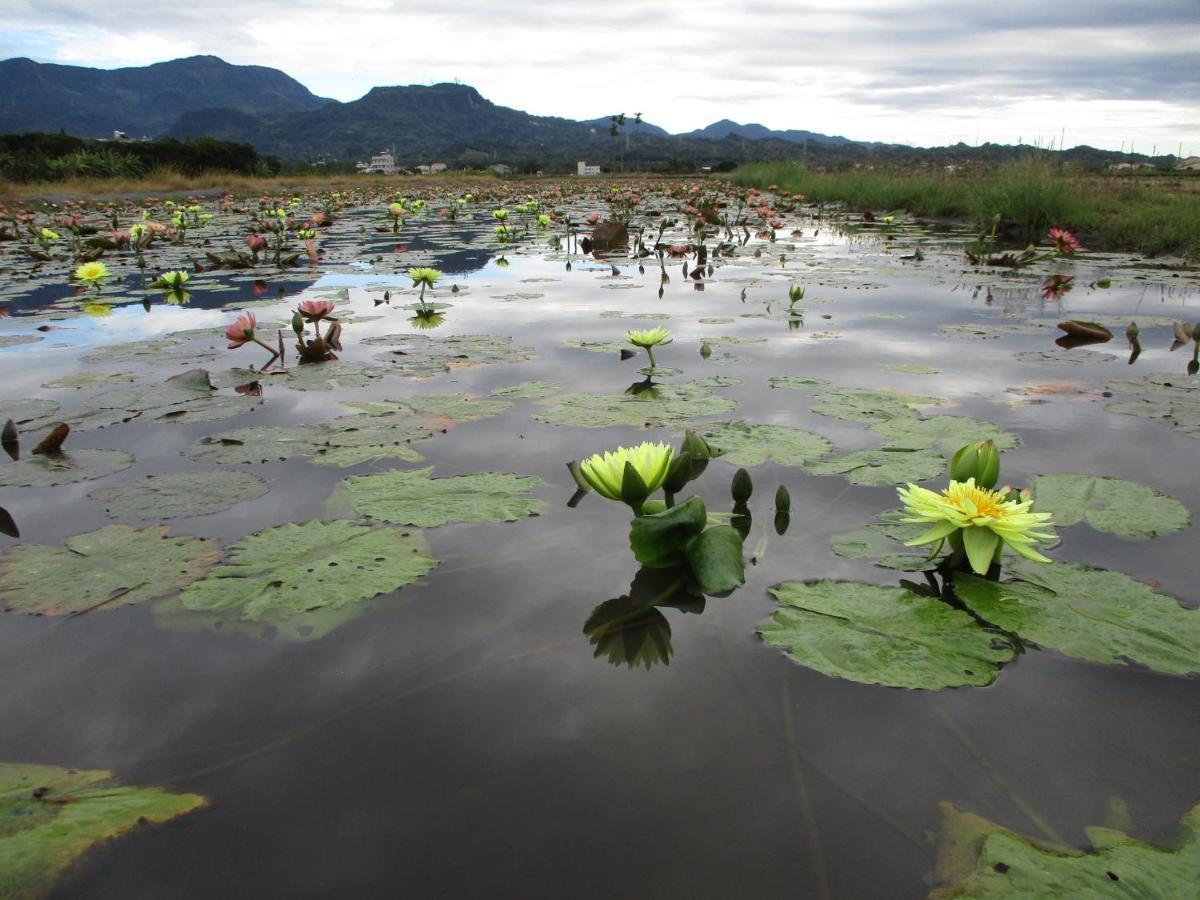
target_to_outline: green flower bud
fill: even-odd
[[[692,477],[692,458],[690,453],[684,450],[673,459],[662,487],[667,494],[675,494],[682,490]]]
[[[711,356],[712,350],[710,346],[707,342],[703,342],[700,349],[700,354],[702,358],[707,359]]]
[[[803,286],[792,283],[789,287],[789,299],[792,304],[804,298],[805,294],[805,289]]]
[[[1000,470],[1000,454],[991,439],[963,446],[953,456],[950,466],[950,476],[953,481],[964,482],[973,477],[977,487],[993,489],[998,481]]]
[[[291,322],[292,328],[298,338],[302,338],[304,330],[304,322],[298,310],[294,312]]]
[[[789,512],[791,503],[790,495],[785,485],[780,485],[777,490],[775,496],[775,507],[778,512]]]
[[[753,487],[751,477],[746,468],[739,468],[733,477],[731,485],[731,491],[733,499],[736,504],[743,504],[747,502],[752,495]]]

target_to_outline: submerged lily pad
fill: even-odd
[[[656,385],[637,394],[568,394],[555,398],[545,409],[533,414],[536,420],[554,425],[582,427],[610,427],[615,426],[652,427],[682,422],[698,417],[730,412],[738,407],[736,401],[709,393],[708,387],[715,384],[711,379],[674,385]]]
[[[546,484],[538,477],[489,472],[433,478],[433,467],[414,470],[391,470],[373,475],[349,477],[343,483],[358,514],[391,523],[433,527],[449,523],[477,523],[511,521],[531,515],[539,515],[545,508],[545,502],[526,496],[527,492]]]
[[[1068,526],[1084,521],[1094,529],[1132,540],[1146,539],[1179,531],[1190,525],[1190,514],[1187,508],[1173,497],[1141,484],[1116,478],[1079,474],[1057,473],[1035,476],[1030,485],[1039,511],[1052,513],[1056,526]]]
[[[555,383],[542,381],[526,381],[504,388],[500,388],[492,391],[492,395],[512,399],[541,399],[552,395],[561,390],[561,386]]]
[[[990,684],[998,675],[1000,666],[1014,658],[1014,650],[983,629],[970,615],[939,600],[907,590],[853,582],[820,581],[811,583],[787,582],[769,589],[782,607],[757,627],[765,642],[784,650],[793,661],[827,675],[862,683],[921,689]]]
[[[814,475],[845,475],[852,483],[864,485],[878,485],[901,484],[936,478],[946,472],[946,458],[938,451],[925,449],[919,450],[891,449],[885,448],[853,451],[827,459],[807,460],[803,464],[805,470]]]
[[[751,467],[762,464],[769,459],[780,465],[800,465],[808,458],[824,456],[833,448],[827,439],[812,432],[780,425],[751,425],[743,421],[706,423],[704,433],[705,440],[720,453],[723,460],[737,465]]]
[[[1195,806],[1182,818],[1175,850],[1150,844],[1113,828],[1092,826],[1084,830],[1092,850],[1085,852],[1032,839],[945,802],[940,805],[942,820],[938,836],[938,879],[941,885],[929,895],[930,900],[966,898],[973,900],[1059,900],[1063,898],[1088,898],[1092,900],[1128,900],[1132,898],[1180,898],[1195,896],[1200,879],[1200,805]]]
[[[1200,610],[1183,608],[1174,600],[1121,573],[1070,563],[1041,564],[1020,559],[1005,566],[1010,580],[1000,583],[968,575],[956,575],[955,591],[965,604],[984,620],[1045,647],[1079,659],[1110,664],[1138,664],[1162,672],[1179,675],[1200,672]]]
[[[127,525],[110,525],[95,531],[66,538],[66,547],[26,544],[10,546],[0,558],[0,594],[9,612],[56,615],[73,614],[134,604],[170,594],[203,577],[221,555],[217,541],[187,536],[168,537],[165,524],[138,529]]]
[[[88,496],[103,505],[109,517],[160,519],[205,515],[221,511],[241,502],[255,499],[267,493],[269,486],[265,480],[248,472],[218,470],[148,475],[134,482],[93,491]]]
[[[63,872],[95,843],[115,838],[141,825],[165,822],[205,805],[205,798],[194,794],[175,794],[156,787],[122,786],[110,772],[97,770],[67,770],[59,767],[2,763],[0,771],[0,894],[11,900],[29,900],[46,895]]]
[[[1110,391],[1133,396],[1132,400],[1120,400],[1104,407],[1112,413],[1137,416],[1161,422],[1191,437],[1200,439],[1200,381],[1183,379],[1165,374],[1152,374],[1138,380],[1110,382],[1107,386]]]
[[[293,639],[317,638],[363,609],[364,602],[417,581],[438,564],[420,532],[339,521],[283,524],[248,536],[230,546],[227,561],[212,570],[208,577],[189,586],[178,597],[183,610],[207,614],[217,613],[232,620]]]
[[[106,449],[81,449],[68,452],[30,456],[0,467],[0,486],[49,486],[75,483],[101,478],[129,468],[135,463],[134,456],[122,451]]]

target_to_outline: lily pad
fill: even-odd
[[[1190,525],[1190,514],[1187,508],[1175,498],[1141,484],[1116,478],[1079,474],[1057,473],[1035,476],[1030,485],[1039,511],[1052,513],[1056,526],[1070,526],[1085,520],[1093,529],[1131,540],[1140,540],[1177,532]]]
[[[1018,361],[1048,365],[1077,365],[1087,363],[1108,362],[1115,361],[1118,357],[1110,353],[1079,348],[1053,350],[1027,351],[1016,354]]]
[[[741,466],[752,467],[762,464],[769,459],[780,465],[801,465],[806,459],[823,456],[831,451],[832,446],[826,438],[812,432],[780,425],[751,425],[743,421],[707,423],[703,434],[706,441],[719,452],[725,461]]]
[[[536,420],[554,425],[582,427],[610,427],[614,426],[653,427],[682,422],[702,416],[726,413],[736,409],[736,401],[708,393],[709,381],[694,381],[676,385],[656,385],[637,394],[621,394],[615,395],[580,393],[563,395],[553,399],[547,407],[533,415]]]
[[[0,410],[0,414],[5,419],[11,419],[18,425],[48,418],[56,413],[60,408],[57,402],[50,400],[35,398],[22,398],[13,400],[6,400]]]
[[[607,342],[576,340],[569,340],[564,343],[564,346],[600,353],[620,353],[622,350],[629,349],[629,345],[618,342]]]
[[[783,649],[793,661],[827,675],[863,683],[905,688],[926,689],[989,684],[998,676],[1000,666],[1014,658],[1014,650],[983,629],[970,615],[935,598],[901,588],[829,580],[814,582],[787,582],[769,589],[782,607],[757,627],[766,643]]]
[[[95,531],[66,538],[66,547],[26,544],[10,546],[0,558],[0,593],[9,612],[56,615],[73,614],[134,604],[170,594],[203,577],[221,555],[217,541],[187,536],[168,537],[165,524],[138,529],[127,525],[110,525]]]
[[[139,376],[133,373],[125,372],[91,371],[84,371],[57,378],[44,384],[44,387],[55,389],[83,389],[99,387],[108,387],[118,384],[127,384],[137,381]]]
[[[464,393],[438,395],[421,395],[401,399],[370,402],[349,402],[346,406],[361,410],[372,416],[389,415],[440,417],[456,422],[466,422],[499,415],[511,408],[511,403],[504,400],[475,399]]]
[[[955,591],[970,609],[986,621],[1045,647],[1075,658],[1109,664],[1137,664],[1162,672],[1181,675],[1200,671],[1200,610],[1190,609],[1119,572],[1107,571],[1072,563],[1041,564],[1020,559],[1006,565],[1009,581],[1000,583],[968,575],[955,577]]]
[[[93,491],[87,496],[103,505],[108,516],[144,519],[162,519],[213,514],[242,502],[255,499],[267,493],[269,486],[265,480],[248,472],[219,470],[200,472],[185,472],[145,476],[134,482]]]
[[[430,527],[453,523],[477,523],[511,521],[542,513],[545,502],[526,496],[527,492],[546,484],[538,477],[488,472],[437,478],[430,477],[434,467],[413,470],[391,470],[373,475],[353,476],[343,481],[354,508],[359,514],[390,523]]]
[[[217,613],[237,623],[250,624],[260,629],[259,634],[276,633],[295,639],[318,637],[363,609],[365,601],[415,582],[438,564],[420,532],[339,521],[288,523],[246,536],[230,547],[227,561],[179,594],[179,603],[184,610],[206,614]]]
[[[905,393],[900,391],[853,388],[840,388],[820,394],[811,406],[813,412],[834,418],[850,421],[869,423],[886,421],[897,418],[915,419],[918,408],[944,406],[949,402],[939,398]]]
[[[456,369],[492,364],[526,362],[534,357],[533,349],[515,344],[511,337],[491,335],[456,335],[438,339],[427,335],[406,334],[367,339],[364,343],[386,345],[392,348],[376,357],[390,362],[393,373],[397,371],[404,375],[419,377],[436,375]]]
[[[888,439],[886,450],[917,450],[936,449],[949,456],[966,444],[990,438],[1000,450],[1009,450],[1019,445],[1019,438],[992,423],[965,416],[937,415],[926,418],[899,416],[872,424],[869,430]]]
[[[493,390],[492,395],[512,399],[541,399],[552,395],[561,390],[561,386],[555,383],[542,381],[526,381],[504,388]]]
[[[923,375],[939,374],[940,370],[934,367],[923,364],[909,363],[894,363],[886,366],[886,370],[900,374]]]
[[[878,521],[848,534],[836,535],[831,538],[831,548],[836,555],[844,558],[857,559],[864,558],[871,559],[876,566],[903,571],[922,571],[933,566],[927,553],[904,546],[904,542],[919,537],[927,528],[923,525],[908,524],[899,520],[902,513],[897,509],[878,515]]]
[[[68,770],[59,767],[0,763],[0,885],[0,894],[11,900],[29,900],[47,895],[61,874],[94,844],[118,837],[141,825],[165,822],[205,805],[205,798],[194,794],[175,794],[156,787],[122,786],[110,772],[97,770]]]
[[[767,379],[771,388],[805,391],[823,390],[829,386],[829,382],[825,379],[803,376],[774,376]]]
[[[938,879],[941,885],[929,895],[929,900],[968,898],[972,900],[1058,900],[1062,898],[1088,898],[1092,900],[1128,900],[1134,898],[1180,898],[1194,897],[1200,880],[1200,805],[1195,806],[1182,818],[1174,850],[1148,843],[1113,828],[1092,826],[1084,830],[1092,849],[1085,852],[1032,839],[944,802],[940,805],[942,820],[938,836]]]
[[[1161,422],[1190,437],[1200,439],[1200,381],[1183,379],[1165,374],[1152,374],[1139,380],[1110,382],[1107,386],[1110,391],[1133,396],[1132,400],[1121,400],[1107,405],[1105,409],[1114,413],[1137,416]]]
[[[49,486],[75,483],[101,478],[129,468],[135,463],[134,456],[122,451],[106,449],[81,449],[68,452],[30,456],[0,467],[0,486]]]
[[[920,450],[891,449],[886,448],[857,450],[827,459],[804,461],[803,468],[812,475],[845,475],[852,483],[864,485],[878,485],[901,484],[931,479],[944,474],[946,470],[946,459],[939,451],[925,449]]]
[[[39,335],[0,335],[0,349],[16,346],[39,342],[43,340],[43,337]]]

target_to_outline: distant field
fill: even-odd
[[[802,193],[813,201],[843,201],[853,208],[863,210],[905,210],[918,215],[966,218],[988,228],[995,214],[1001,215],[1001,232],[1016,243],[1039,240],[1053,224],[1076,232],[1090,249],[1138,252],[1147,255],[1174,254],[1200,260],[1200,176],[1113,176],[1065,173],[1050,164],[1022,161],[977,174],[930,172],[908,169],[832,172],[816,172],[792,163],[748,164],[731,175],[736,184],[764,189],[773,184],[785,193]]]

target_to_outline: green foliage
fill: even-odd
[[[117,518],[165,519],[169,518],[206,515],[226,509],[238,503],[255,499],[267,493],[269,486],[265,480],[249,472],[217,470],[148,475],[136,481],[91,492],[88,497],[104,505],[107,515]]]
[[[938,879],[942,884],[929,895],[929,900],[1055,900],[1062,898],[1087,898],[1091,900],[1129,900],[1133,898],[1156,898],[1160,900],[1194,897],[1200,881],[1200,805],[1192,808],[1181,821],[1175,850],[1153,845],[1108,827],[1089,827],[1085,831],[1092,848],[1086,852],[1034,840],[975,815],[961,811],[949,803],[941,803],[942,820],[938,835]]]
[[[1132,540],[1139,540],[1179,531],[1190,525],[1190,514],[1186,507],[1174,498],[1141,484],[1116,478],[1079,474],[1056,473],[1036,476],[1030,484],[1037,511],[1053,513],[1055,526],[1065,527],[1085,520],[1094,529]]]
[[[741,466],[758,466],[769,459],[780,465],[800,465],[805,459],[823,456],[829,452],[832,446],[828,440],[812,432],[780,425],[751,425],[743,421],[706,423],[703,437],[724,461]]]
[[[390,523],[434,527],[450,523],[477,523],[511,521],[542,513],[545,502],[527,497],[527,492],[545,484],[538,477],[489,472],[457,476],[432,478],[433,467],[415,470],[391,470],[374,475],[349,477],[343,482],[354,508],[359,514]]]
[[[824,674],[866,684],[923,689],[989,684],[998,676],[1000,665],[1014,658],[1014,650],[997,642],[995,635],[984,630],[971,616],[934,598],[903,588],[891,588],[855,582],[787,582],[769,589],[782,607],[757,627],[766,643],[783,649],[793,661]]]
[[[0,765],[0,895],[9,900],[31,900],[47,895],[60,875],[95,843],[116,838],[140,825],[164,822],[206,805],[203,797],[193,794],[174,794],[155,787],[129,787],[118,784],[110,772],[95,770],[70,770],[56,767],[4,763]]]

